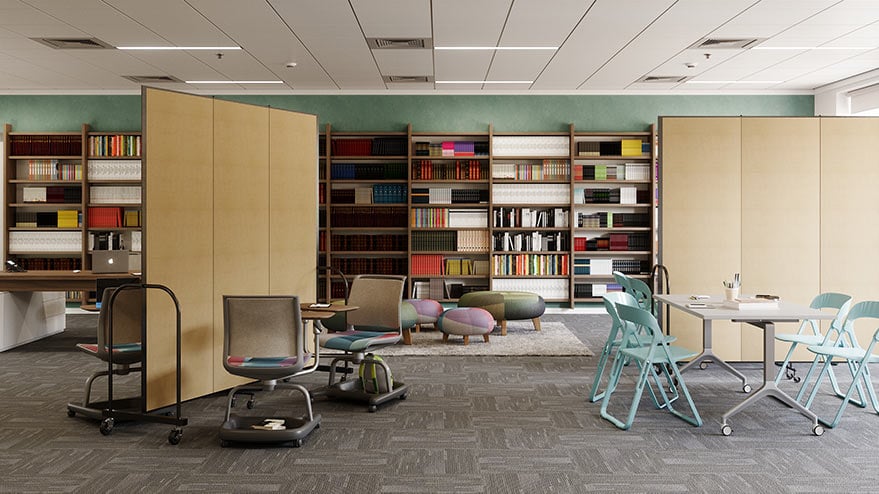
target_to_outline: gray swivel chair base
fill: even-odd
[[[359,379],[352,379],[338,382],[324,389],[321,394],[331,398],[349,400],[368,403],[368,412],[375,412],[378,406],[395,399],[405,400],[408,396],[409,390],[409,386],[401,382],[394,382],[392,391],[382,393],[370,393],[365,391]]]
[[[313,414],[311,404],[311,396],[308,390],[303,386],[298,384],[280,381],[267,381],[261,386],[256,386],[252,383],[238,386],[230,390],[228,397],[226,417],[219,430],[220,445],[226,447],[233,443],[250,443],[255,444],[278,443],[286,443],[294,447],[299,447],[303,444],[303,440],[314,430],[320,427],[321,416]],[[285,388],[297,390],[303,394],[307,413],[301,417],[281,416],[274,415],[270,417],[234,415],[230,413],[232,407],[238,393],[252,395],[247,404],[247,408],[253,408],[252,396],[254,391],[263,390],[271,391],[277,388]],[[283,419],[285,428],[280,430],[266,430],[256,429],[252,426],[263,425],[267,418],[274,419]]]

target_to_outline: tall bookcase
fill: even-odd
[[[540,293],[548,302],[566,305],[599,301],[604,293],[621,289],[613,283],[613,269],[646,279],[656,259],[654,137],[653,129],[643,132],[577,132],[572,125],[564,132],[495,132],[491,125],[485,132],[413,132],[411,125],[399,132],[336,133],[328,124],[320,138],[320,233],[318,291],[321,300],[340,299],[345,293],[339,274],[371,272],[408,275],[407,296],[454,302],[464,292],[476,290],[522,290]]]
[[[91,254],[93,250],[128,249],[133,252],[140,252],[141,183],[140,132],[92,132],[85,123],[79,132],[14,132],[11,125],[4,125],[5,214],[4,249],[8,258],[27,270],[70,270],[91,268]],[[88,302],[88,294],[73,292],[68,294],[68,299]],[[139,268],[135,260],[131,268]]]

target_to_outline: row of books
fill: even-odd
[[[574,178],[577,180],[596,180],[600,181],[609,180],[631,180],[633,181],[650,180],[650,165],[645,163],[627,163],[623,164],[607,164],[585,165],[574,165]]]
[[[349,235],[337,234],[331,235],[331,246],[333,251],[406,251],[408,247],[408,239],[407,235],[401,234],[353,234]]]
[[[558,160],[546,159],[539,163],[494,163],[492,166],[492,178],[497,179],[524,180],[545,180],[549,181],[556,180],[569,180],[570,174],[570,162],[567,160]]]
[[[510,156],[513,157],[560,157],[569,156],[570,152],[570,140],[568,136],[494,136],[492,140],[492,153],[494,157]]]
[[[553,204],[564,205],[570,203],[570,186],[567,184],[545,183],[529,183],[527,184],[517,183],[494,184],[491,191],[492,197],[492,202],[496,204]]]
[[[569,210],[564,208],[543,208],[539,209],[525,208],[514,208],[500,207],[493,210],[493,227],[498,228],[566,228],[569,226]]]
[[[622,292],[623,290],[619,284],[613,283],[574,283],[574,298],[590,298],[601,297],[607,293],[616,292]]]
[[[408,139],[400,137],[378,137],[374,138],[340,138],[332,140],[332,151],[333,155],[342,156],[404,156],[408,154]]]
[[[125,235],[124,233],[116,232],[91,232],[88,236],[88,250],[123,250],[127,248],[134,251],[134,249],[130,249],[130,240],[126,242]]]
[[[29,160],[25,161],[19,161],[16,167],[16,178],[20,179],[35,180],[66,180],[75,181],[82,180],[82,167],[81,163],[55,160]]]
[[[27,186],[21,188],[21,197],[20,199],[22,203],[39,203],[68,204],[77,204],[82,202],[82,187],[50,186],[43,187],[41,186]]]
[[[91,186],[89,190],[89,202],[96,204],[140,204],[142,197],[142,190],[141,186],[121,186],[102,185],[98,186]]]
[[[137,135],[97,135],[88,137],[88,150],[89,156],[102,157],[120,157],[141,156],[141,136]]]
[[[454,162],[444,162],[425,160],[413,160],[412,169],[412,180],[484,180],[488,178],[487,170],[488,168],[488,163],[480,160],[457,160]]]
[[[10,136],[9,149],[10,156],[44,156],[48,155],[69,156],[76,156],[82,154],[82,142],[81,135],[78,134],[74,135],[16,135]]]
[[[338,180],[405,180],[407,165],[404,161],[400,163],[332,163],[330,171],[331,179]]]
[[[65,271],[69,271],[82,269],[82,260],[78,257],[11,257],[10,259],[18,265],[26,270],[33,271],[44,270]]]
[[[493,234],[493,251],[525,251],[529,252],[544,251],[554,251],[556,252],[568,250],[569,241],[567,232],[544,233],[535,231],[530,233],[517,233],[505,232]]]
[[[611,276],[614,271],[618,271],[625,274],[639,274],[649,272],[650,268],[649,262],[644,260],[630,259],[588,258],[581,258],[579,257],[574,259],[574,275],[596,275]]]
[[[135,180],[141,180],[142,174],[142,165],[140,160],[88,160],[87,167],[89,181]]]
[[[576,152],[577,156],[640,156],[644,154],[649,154],[649,142],[643,141],[639,139],[623,139],[618,141],[580,141],[576,143]]]
[[[474,209],[427,208],[413,208],[411,211],[410,226],[418,228],[443,228],[447,227],[458,228],[487,228],[488,224],[486,211]]]
[[[406,204],[407,200],[407,186],[404,184],[375,184],[370,187],[338,188],[331,189],[330,197],[333,204]]]
[[[19,228],[79,228],[82,224],[82,214],[77,210],[39,211],[28,211],[16,210],[15,215],[15,226]]]
[[[444,265],[445,266],[443,254],[418,254],[411,256],[410,269],[412,275],[445,275]]]
[[[346,275],[369,274],[402,274],[407,272],[408,264],[406,258],[333,258],[334,266],[339,268]]]
[[[650,251],[650,236],[644,233],[613,233],[605,236],[591,238],[583,237],[574,237],[574,251]]]
[[[570,255],[566,254],[504,254],[492,256],[493,274],[497,276],[567,276],[569,272]]]
[[[89,207],[87,211],[87,223],[89,228],[112,228],[125,226],[123,218],[123,207]]]
[[[577,220],[576,224],[578,228],[614,228],[637,227],[650,227],[650,215],[645,213],[633,213],[599,212],[589,213],[581,212],[577,212]]]
[[[367,228],[371,227],[394,227],[407,228],[408,212],[407,207],[391,207],[335,206],[331,209],[330,218],[333,227]]]
[[[645,204],[650,202],[649,194],[650,190],[640,190],[634,186],[620,186],[622,187],[600,188],[575,188],[574,197],[575,203],[582,204]]]
[[[67,253],[80,252],[82,249],[82,236],[80,232],[76,231],[59,231],[54,231],[41,232],[33,231],[10,231],[8,235],[9,253],[53,252],[60,253]]]
[[[488,191],[485,189],[471,189],[473,188],[454,189],[450,187],[431,187],[429,188],[413,188],[411,195],[412,204],[475,204],[488,202]]]
[[[415,156],[447,157],[464,156],[487,156],[489,152],[488,142],[484,141],[444,141],[440,142],[420,141],[414,141],[414,150]]]
[[[440,251],[458,251],[458,233],[464,232],[450,231],[413,231],[411,234],[411,250],[417,252]],[[481,232],[475,231],[475,232],[487,235],[487,232]]]
[[[564,278],[534,278],[530,279],[516,278],[496,278],[492,280],[492,290],[507,291],[526,291],[538,294],[546,300],[559,299],[568,299],[569,295],[569,280]]]

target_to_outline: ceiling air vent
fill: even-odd
[[[432,38],[366,38],[370,49],[427,49],[432,48]]]
[[[688,48],[693,49],[749,49],[765,39],[763,38],[728,38],[724,39],[718,38],[703,38]]]
[[[411,76],[389,75],[384,75],[382,80],[386,83],[430,83],[434,82],[433,76]]]
[[[31,39],[54,49],[113,49],[114,47],[96,38],[31,38]]]
[[[638,83],[678,83],[683,82],[689,78],[688,76],[649,76],[649,75],[641,78],[636,81]]]
[[[172,76],[163,75],[151,76],[135,76],[121,76],[126,79],[139,84],[173,83],[182,83],[183,81]]]

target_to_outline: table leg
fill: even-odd
[[[729,418],[761,399],[765,397],[771,397],[776,399],[796,410],[811,420],[813,425],[812,432],[816,435],[823,435],[823,429],[818,423],[817,415],[807,409],[785,392],[778,388],[775,382],[775,361],[774,348],[775,344],[774,323],[766,321],[760,322],[748,322],[763,329],[764,339],[763,345],[764,349],[764,372],[763,385],[758,391],[730,410],[722,416],[722,433],[729,436],[732,431],[727,422]]]
[[[747,381],[747,377],[718,356],[713,352],[712,345],[712,320],[703,319],[703,351],[697,356],[685,365],[679,369],[681,373],[697,365],[704,369],[703,362],[712,362],[727,372],[739,378],[742,382],[744,392],[750,392],[751,388]]]

